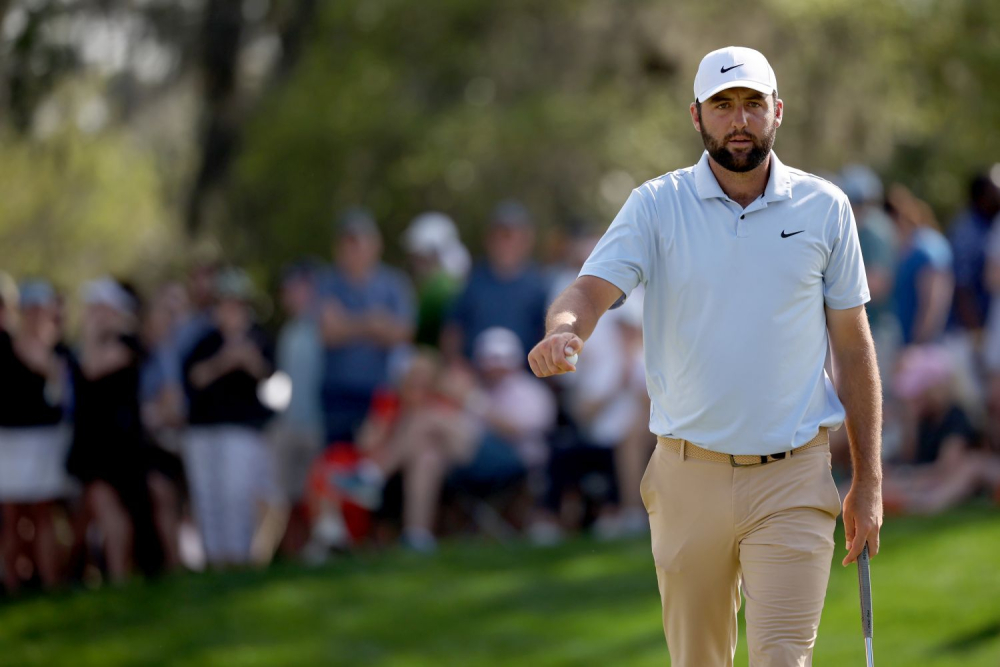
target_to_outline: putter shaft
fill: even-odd
[[[873,626],[872,597],[870,574],[870,558],[867,542],[857,560],[860,598],[862,628],[865,641],[867,663],[869,667],[873,667],[873,652],[872,648]]]

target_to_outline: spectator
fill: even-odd
[[[969,206],[953,220],[950,229],[950,241],[954,256],[955,287],[953,321],[960,327],[969,331],[978,331],[986,324],[989,307],[989,291],[985,282],[985,269],[987,240],[995,217],[1000,210],[1000,190],[988,174],[980,174],[973,178],[969,186]]]
[[[450,362],[460,358],[471,359],[474,341],[485,330],[492,327],[502,327],[514,331],[524,348],[528,349],[544,334],[544,321],[547,302],[547,282],[531,259],[535,238],[534,226],[526,209],[516,202],[506,201],[497,206],[493,213],[486,239],[486,261],[475,266],[465,288],[458,298],[442,334],[441,349]]]
[[[555,422],[555,402],[547,387],[524,370],[524,354],[516,334],[498,327],[483,332],[477,340],[475,358],[483,388],[460,367],[443,371],[435,356],[417,355],[406,372],[397,399],[382,397],[363,431],[362,445],[369,454],[369,461],[361,466],[355,475],[338,480],[345,492],[358,501],[375,507],[384,481],[400,470],[404,474],[403,543],[416,551],[429,552],[436,549],[434,529],[441,492],[450,471],[452,484],[471,491],[499,490],[531,474],[542,474],[547,457],[545,435]],[[465,414],[455,409],[464,402],[469,412]]]
[[[281,302],[287,318],[278,335],[276,354],[277,371],[285,374],[290,382],[291,392],[288,404],[271,425],[269,439],[275,448],[277,475],[282,496],[290,505],[282,548],[287,555],[297,555],[309,537],[309,520],[302,502],[310,465],[323,447],[323,414],[320,399],[323,365],[323,350],[319,335],[315,304],[315,269],[307,264],[298,264],[287,269],[282,280]]]
[[[477,432],[475,422],[462,408],[469,390],[476,382],[461,369],[444,370],[439,354],[429,348],[423,348],[410,358],[395,387],[383,388],[377,393],[370,412],[359,434],[358,444],[365,457],[353,474],[337,478],[338,486],[355,502],[373,509],[379,507],[384,484],[396,473],[402,473],[403,491],[403,542],[418,548],[426,544],[446,470],[455,460],[464,460],[470,455]],[[432,534],[428,543],[433,544]]]
[[[458,231],[450,217],[438,212],[428,212],[418,216],[412,221],[404,234],[403,240],[408,253],[411,272],[417,287],[418,316],[415,343],[430,347],[438,347],[445,317],[461,289],[469,270],[470,260],[468,252],[459,239]]]
[[[183,465],[180,458],[181,435],[185,420],[185,403],[182,380],[177,359],[175,335],[188,311],[187,293],[180,283],[167,283],[158,289],[142,322],[142,342],[147,353],[141,368],[139,393],[143,424],[150,438],[148,483],[153,505],[155,524],[163,547],[165,568],[172,571],[180,566],[179,537],[182,521],[182,490],[184,486]]]
[[[935,345],[909,348],[903,355],[894,383],[896,394],[906,403],[912,426],[903,459],[907,466],[891,468],[885,479],[887,506],[898,511],[921,513],[936,513],[966,499],[982,488],[1000,489],[1000,456],[983,450],[979,435],[957,400],[955,388],[955,363],[946,349]]]
[[[74,400],[73,444],[67,462],[67,471],[83,485],[84,510],[100,531],[108,575],[112,582],[122,582],[128,575],[134,562],[133,551],[148,572],[156,567],[157,539],[149,532],[152,516],[146,481],[147,470],[139,402],[139,381],[141,358],[136,315],[138,304],[134,294],[112,279],[104,278],[88,283],[84,289],[84,311],[78,364],[74,364],[73,380]]]
[[[401,272],[381,264],[382,244],[381,235],[371,214],[362,209],[351,209],[340,220],[334,267],[320,281],[320,330],[325,349],[325,357],[322,396],[327,443],[353,440],[367,413],[375,388],[387,381],[390,355],[393,349],[413,340],[415,318],[412,288],[407,278]]]
[[[530,537],[538,544],[550,544],[562,539],[562,528],[578,522],[578,517],[566,516],[564,497],[569,490],[581,491],[590,481],[591,494],[602,496],[594,531],[603,539],[648,530],[648,519],[638,493],[639,483],[655,441],[652,437],[631,437],[637,423],[644,423],[649,406],[642,400],[646,393],[642,354],[642,290],[636,296],[600,320],[587,344],[587,362],[579,366],[575,373],[558,376],[557,381],[563,390],[560,395],[574,436],[566,446],[556,440],[550,463],[543,509],[537,514],[529,530]],[[554,278],[551,288],[553,298],[574,280],[600,238],[577,229],[569,236],[565,265]]]
[[[890,189],[887,202],[892,217],[896,225],[900,240],[900,258],[896,274],[893,298],[904,345],[935,342],[943,333],[951,303],[954,284],[952,253],[946,240],[939,230],[930,207],[901,185],[895,185]]]
[[[218,267],[213,262],[199,262],[189,272],[187,278],[187,299],[177,299],[175,305],[178,310],[175,316],[177,321],[173,329],[171,343],[164,348],[164,353],[171,353],[174,367],[170,372],[175,377],[181,378],[183,361],[190,354],[194,347],[213,327],[213,309],[215,304],[216,286]]]
[[[207,560],[212,565],[243,564],[249,562],[259,503],[267,493],[268,452],[261,432],[272,413],[258,400],[257,384],[271,374],[273,353],[268,339],[255,322],[251,304],[254,293],[249,277],[237,268],[219,272],[216,279],[216,299],[212,327],[184,361],[185,387],[189,402],[189,425],[183,457],[196,519],[201,533]]]
[[[60,333],[56,320],[54,291],[49,284],[41,281],[31,281],[22,285],[20,292],[21,320],[12,332],[0,330],[0,507],[2,511],[0,541],[4,585],[9,592],[17,591],[22,581],[36,573],[44,587],[51,588],[60,582],[60,568],[52,514],[54,502],[68,491],[63,467],[70,436],[64,425],[64,404],[67,382],[67,359],[59,344]],[[33,540],[24,537],[20,526],[25,522],[33,528]],[[26,538],[32,542],[31,556],[24,554]]]
[[[483,391],[467,393],[466,406],[480,422],[480,435],[472,450],[471,460],[462,461],[450,476],[449,483],[455,487],[481,493],[502,489],[526,478],[532,496],[539,496],[545,485],[544,477],[549,456],[546,438],[556,422],[556,403],[547,385],[531,375],[525,367],[526,354],[518,336],[513,331],[493,326],[480,333],[474,343],[473,359],[483,386]]]
[[[862,165],[850,165],[845,167],[839,180],[851,203],[857,225],[859,241],[864,260],[871,300],[866,307],[877,350],[881,374],[885,377],[890,373],[895,352],[899,345],[899,326],[894,314],[892,300],[894,276],[897,263],[897,239],[892,219],[885,212],[883,187],[880,179],[869,167]]]

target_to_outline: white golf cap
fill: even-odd
[[[776,77],[773,70],[764,56],[758,51],[743,47],[730,46],[709,53],[701,61],[694,83],[695,100],[700,103],[723,90],[735,87],[745,87],[769,95],[777,91]]]
[[[513,331],[502,327],[491,327],[480,333],[475,339],[473,359],[480,368],[495,368],[516,369],[521,367],[524,363],[525,354],[521,341]]]

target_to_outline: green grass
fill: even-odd
[[[179,576],[112,589],[73,592],[0,603],[0,665],[360,665],[381,667],[519,665],[558,666],[598,665],[661,666],[669,663],[659,623],[659,604],[647,539],[606,545],[583,539],[548,550],[480,543],[448,544],[437,558],[423,558],[399,552],[351,557],[314,570],[285,564],[263,572]],[[894,519],[883,529],[882,554],[873,561],[876,665],[913,667],[1000,666],[1000,511],[980,504],[933,519]],[[864,664],[864,649],[860,630],[856,569],[835,564],[815,655],[816,666]],[[746,665],[746,647],[742,636],[736,664]]]

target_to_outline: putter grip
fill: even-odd
[[[862,628],[864,637],[869,638],[873,637],[873,625],[872,598],[870,574],[870,560],[867,542],[857,560],[860,595]]]

